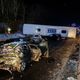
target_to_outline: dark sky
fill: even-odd
[[[75,22],[76,23],[80,24],[80,5],[78,1],[77,0],[73,1],[74,0],[67,1],[69,0],[65,1],[67,0],[61,1],[62,0],[57,1],[59,0],[53,0],[53,2],[49,0],[47,1],[48,0],[44,1],[43,0],[36,2],[37,1],[33,1],[29,2],[25,1],[25,4],[29,5],[30,8],[30,5],[35,5],[36,4],[40,6],[40,9],[39,7],[40,10],[37,10],[41,12],[35,23],[47,24],[60,25],[68,25]]]

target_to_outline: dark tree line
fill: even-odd
[[[41,17],[39,17],[43,14],[43,10],[44,11],[42,6],[38,4],[28,3],[24,1],[26,0],[0,0],[0,23],[7,23],[8,26],[12,28],[13,31],[18,30],[18,24],[23,23],[36,23],[40,21],[41,19]]]
[[[24,1],[26,0],[0,0],[0,22],[8,22],[20,20],[23,22],[32,22],[32,23],[38,20],[41,14],[42,14],[43,8],[38,4],[31,4],[33,3],[30,4],[26,2]]]
[[[20,19],[24,20],[25,13],[24,15],[25,11],[25,5],[24,5],[22,0],[0,0],[0,21],[2,22],[6,22],[15,21],[20,18]]]
[[[0,31],[4,32],[6,26],[7,27],[11,27],[13,32],[17,30],[18,30],[18,24],[22,23],[23,21],[24,23],[25,15],[25,8],[26,8],[22,0],[0,0],[0,25],[1,23],[0,28],[2,28],[2,30]],[[4,23],[8,25],[4,26]],[[2,24],[3,22],[3,26]],[[4,30],[3,31],[3,29],[4,29]]]

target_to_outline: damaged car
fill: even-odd
[[[26,45],[28,44],[24,41],[21,41],[22,39],[20,41],[17,39],[10,39],[12,40],[8,40],[2,43],[4,44],[1,44],[0,49],[0,69],[3,69],[11,71],[16,71],[21,72],[25,70],[26,66],[29,62],[30,60],[30,56],[29,51]]]
[[[49,55],[48,51],[48,47],[46,46],[48,46],[47,42],[43,40],[44,41],[42,41],[38,44],[34,44],[27,41],[25,40],[27,39],[18,38],[14,38],[16,39],[9,39],[5,41],[0,42],[0,69],[10,71],[8,72],[12,73],[16,71],[20,73],[24,71],[25,71],[25,69],[31,65],[33,61],[37,62],[41,59],[43,58],[41,57],[48,57],[48,53]]]

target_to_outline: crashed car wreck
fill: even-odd
[[[26,66],[26,64],[27,66],[30,60],[30,56],[28,51],[29,51],[26,46],[28,44],[24,41],[19,41],[16,39],[14,40],[8,40],[4,42],[2,42],[4,43],[0,45],[0,69],[8,70],[9,72],[16,71],[21,72],[25,70]]]
[[[24,71],[28,65],[30,65],[32,61],[39,61],[40,60],[42,56],[44,56],[45,53],[43,55],[43,51],[44,52],[47,52],[47,50],[46,46],[44,44],[44,42],[40,42],[39,45],[33,44],[24,40],[25,39],[18,38],[14,38],[16,39],[11,39],[1,42],[0,47],[0,69],[9,71],[12,75],[12,72],[16,71],[20,73]],[[46,49],[45,51],[43,47],[45,47]]]

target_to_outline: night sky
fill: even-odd
[[[57,25],[68,26],[72,24],[73,23],[79,24],[80,26],[80,2],[76,0],[75,1],[73,0],[63,0],[65,1],[59,0],[15,0],[15,2],[17,2],[13,4],[13,2],[14,0],[1,0],[0,2],[0,3],[1,4],[1,1],[4,1],[2,2],[5,4],[1,5],[0,5],[0,17],[0,22],[4,22],[8,23],[13,24],[14,21],[14,24],[23,23],[32,23],[36,24],[53,25]],[[16,8],[15,6],[16,5]]]
[[[80,5],[78,1],[70,1],[72,0],[68,1],[63,1],[59,0],[61,1],[55,0],[53,2],[48,0],[49,1],[44,1],[44,2],[41,0],[42,1],[35,2],[33,1],[29,3],[26,1],[25,5],[27,3],[28,6],[29,4],[28,8],[29,7],[33,5],[38,5],[39,6],[39,10],[38,8],[36,13],[39,13],[40,11],[40,13],[37,17],[35,16],[36,17],[33,23],[43,24],[56,25],[71,25],[69,24],[76,22],[74,23],[80,24]]]

